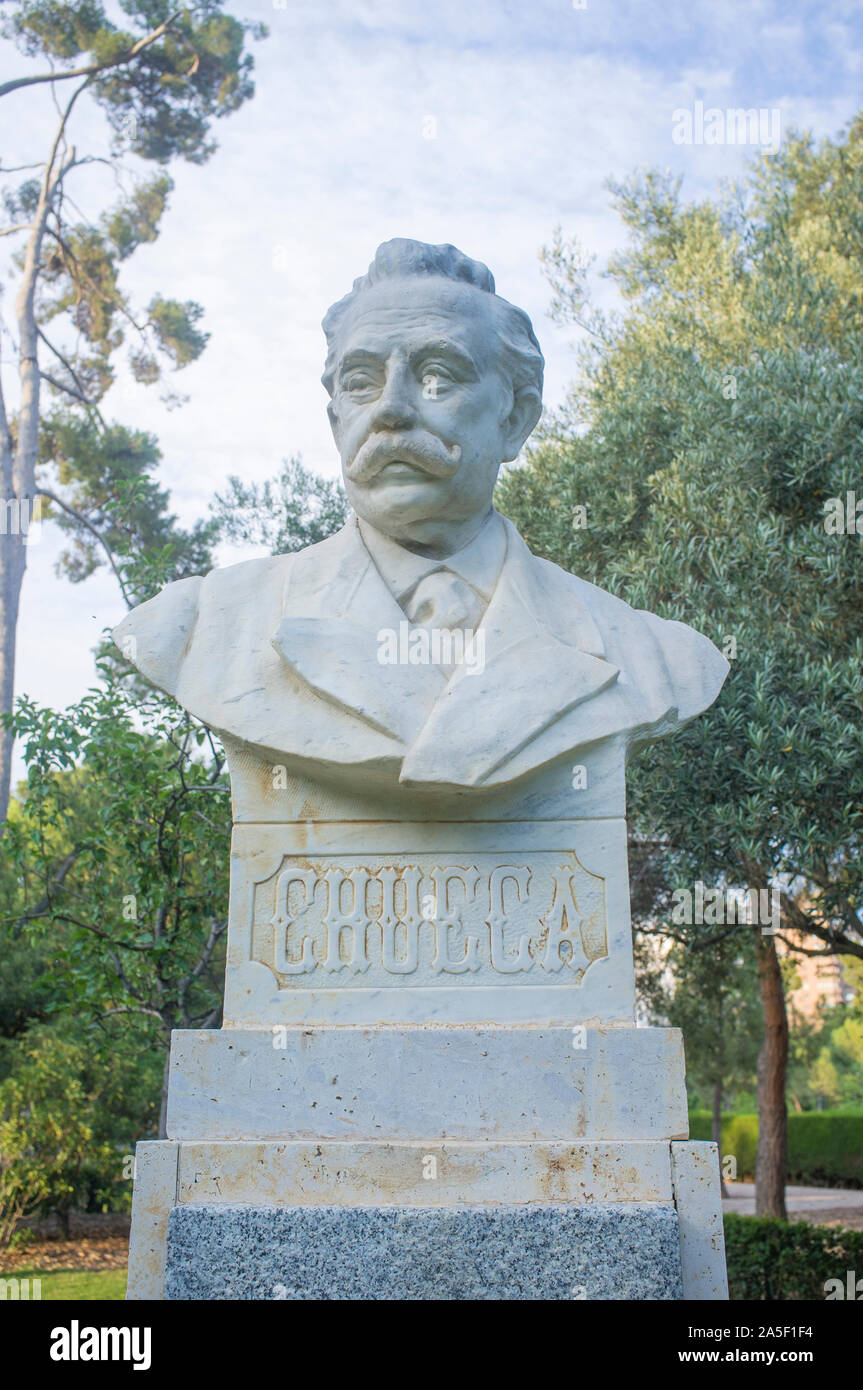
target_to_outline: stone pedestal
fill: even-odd
[[[173,1044],[167,1141],[139,1144],[129,1279],[129,1298],[226,1299],[280,1298],[623,1299],[725,1298],[726,1292],[717,1161],[714,1145],[688,1142],[681,1037],[674,1029],[416,1026],[293,1028],[176,1032]]]
[[[128,1297],[184,1299],[663,1299],[727,1297],[716,1148],[689,1142],[682,1038],[674,1028],[636,1028],[621,753],[607,743],[584,758],[586,785],[574,793],[571,765],[559,763],[510,792],[422,795],[403,789],[382,799],[293,780],[272,794],[273,769],[231,749],[235,809],[224,1025],[220,1030],[174,1032],[172,1046],[166,1140],[138,1146]]]

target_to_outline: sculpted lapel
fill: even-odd
[[[507,554],[496,589],[479,629],[485,634],[485,667],[474,675],[466,664],[457,669],[404,760],[401,782],[453,781],[461,785],[478,785],[527,746],[548,727],[578,705],[598,694],[617,680],[618,668],[604,659],[604,644],[586,607],[571,590],[561,585],[550,597],[543,569],[510,523],[506,522]],[[555,631],[539,615],[554,613]]]
[[[360,536],[355,516],[345,526],[327,542],[296,556],[283,607],[284,614],[272,643],[290,669],[316,693],[379,731],[395,736],[408,746],[416,736],[434,702],[447,686],[439,668],[428,665],[383,665],[378,661],[380,629],[397,629],[406,618],[376,568]]]
[[[395,735],[408,746],[400,781],[476,785],[516,754],[556,720],[617,680],[618,668],[603,659],[603,641],[585,605],[561,583],[555,610],[561,635],[551,631],[539,615],[548,610],[548,579],[511,524],[507,523],[507,553],[498,583],[478,630],[484,640],[484,666],[476,672],[463,663],[448,682],[435,665],[380,664],[378,634],[385,626],[396,630],[406,618],[376,569],[353,518],[332,540],[296,558],[284,604],[284,615],[272,643],[292,671],[316,693],[379,731]]]

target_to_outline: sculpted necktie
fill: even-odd
[[[456,629],[465,633],[465,637],[475,629],[482,617],[486,604],[480,594],[469,584],[451,571],[442,569],[425,576],[402,600],[402,607],[412,625],[422,627],[430,632]],[[447,676],[452,674],[454,666],[442,662],[440,668]]]

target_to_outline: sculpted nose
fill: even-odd
[[[375,405],[373,426],[382,429],[396,430],[412,427],[416,422],[417,414],[412,387],[416,386],[410,372],[406,367],[395,367],[388,373],[385,386]]]

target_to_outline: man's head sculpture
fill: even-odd
[[[352,819],[368,797],[390,797],[394,818],[421,819],[418,796],[483,795],[508,784],[532,818],[541,804],[564,818],[573,814],[572,766],[588,748],[606,770],[589,774],[604,816],[622,816],[622,755],[629,747],[672,732],[714,700],[729,665],[705,636],[643,610],[531,553],[511,522],[493,512],[492,493],[501,463],[515,458],[540,416],[543,360],[527,315],[496,295],[490,271],[451,246],[396,239],[381,245],[369,270],[323,319],[329,351],[323,380],[353,514],[338,532],[297,552],[254,559],[175,582],[123,619],[114,637],[143,673],[221,735],[229,754],[236,816],[252,822],[293,817],[270,789],[275,767],[313,789],[291,791],[297,815],[313,815],[303,807],[327,805],[329,820]],[[433,659],[433,638],[454,631],[483,650],[483,664]],[[322,802],[312,785],[328,787]],[[484,808],[497,821],[497,802]]]
[[[380,246],[367,274],[355,281],[351,293],[330,308],[322,322],[329,350],[322,380],[330,396],[328,413],[340,455],[348,498],[360,518],[392,538],[418,549],[447,552],[469,543],[489,513],[494,485],[501,463],[515,458],[540,417],[544,361],[528,316],[496,294],[489,268],[447,244],[437,246],[398,237]]]

